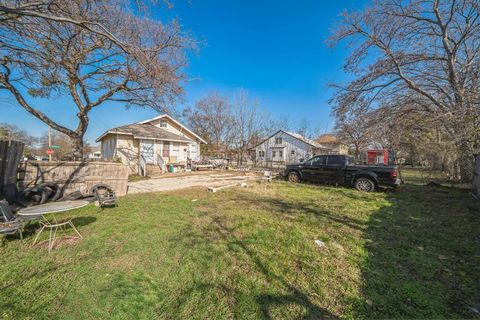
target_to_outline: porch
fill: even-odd
[[[140,175],[158,175],[166,172],[171,165],[177,170],[186,168],[190,159],[196,159],[198,153],[197,144],[194,142],[150,139],[139,139],[139,150],[138,154],[139,172]]]

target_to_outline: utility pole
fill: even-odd
[[[48,130],[48,149],[51,150],[51,128],[49,125]],[[52,160],[52,154],[50,153],[48,154],[49,158],[49,162],[53,161]]]

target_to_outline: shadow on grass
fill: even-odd
[[[369,256],[362,268],[362,289],[363,297],[356,302],[356,318],[470,318],[480,316],[473,309],[479,310],[480,298],[480,273],[478,268],[480,264],[479,207],[465,194],[453,189],[447,193],[440,189],[417,186],[404,186],[398,193],[386,195],[392,206],[382,208],[372,215],[364,234],[364,238],[368,239],[366,247]]]
[[[227,242],[230,249],[236,251],[239,249],[246,254],[260,272],[270,281],[276,281],[286,288],[289,294],[283,295],[263,294],[255,297],[261,311],[263,319],[274,319],[270,312],[272,307],[295,304],[304,307],[307,313],[299,319],[339,319],[337,317],[326,310],[315,305],[305,293],[268,268],[256,254],[240,239],[235,235],[234,230],[226,226],[218,216],[213,219],[213,227],[223,240]]]
[[[23,238],[34,237],[41,227],[40,220],[33,220],[27,222],[23,230]],[[87,216],[83,217],[76,217],[72,219],[72,222],[75,226],[77,228],[85,226],[95,222],[98,218],[91,216]],[[5,235],[3,241],[22,241],[17,233],[10,235]],[[62,228],[70,231],[71,227],[67,225]]]

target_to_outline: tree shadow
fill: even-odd
[[[478,268],[480,264],[479,205],[473,203],[473,199],[457,190],[446,193],[441,190],[419,186],[404,186],[396,194],[386,194],[391,206],[381,208],[371,216],[364,234],[368,256],[362,267],[362,298],[355,302],[355,318],[470,318],[480,316],[471,308],[480,309],[480,293],[478,286],[480,279]]]
[[[293,304],[304,307],[307,313],[299,319],[339,319],[327,310],[319,307],[311,301],[308,295],[276,273],[269,269],[255,253],[254,251],[249,248],[247,244],[235,235],[235,229],[227,227],[220,217],[213,218],[213,223],[210,227],[226,242],[230,250],[235,251],[239,249],[246,254],[260,272],[270,281],[277,282],[281,284],[290,293],[285,295],[263,294],[256,297],[256,301],[260,308],[263,319],[273,319],[271,312],[271,307]]]

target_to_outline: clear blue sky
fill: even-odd
[[[330,82],[342,82],[346,77],[342,69],[343,62],[348,53],[344,48],[329,49],[324,42],[343,9],[350,11],[361,9],[366,2],[351,0],[256,0],[237,0],[233,1],[213,0],[187,0],[175,3],[168,15],[179,17],[184,28],[191,31],[199,39],[205,41],[198,53],[190,56],[190,65],[186,71],[191,80],[185,87],[185,102],[178,104],[179,109],[194,104],[196,100],[213,90],[228,94],[242,88],[248,90],[250,97],[255,98],[275,117],[289,119],[295,127],[304,117],[311,127],[317,128],[321,132],[328,132],[334,124],[327,101],[331,94],[327,86]],[[97,136],[109,128],[146,119],[156,115],[156,111],[135,109],[126,110],[122,104],[109,103],[92,111],[90,125],[86,135],[87,141],[93,142]],[[8,93],[0,91],[0,122],[15,124],[35,135],[40,135],[46,131],[46,126],[15,104]],[[39,102],[41,110],[68,127],[76,127],[75,106],[67,99],[51,99]],[[154,16],[166,16],[160,12],[154,12]]]

